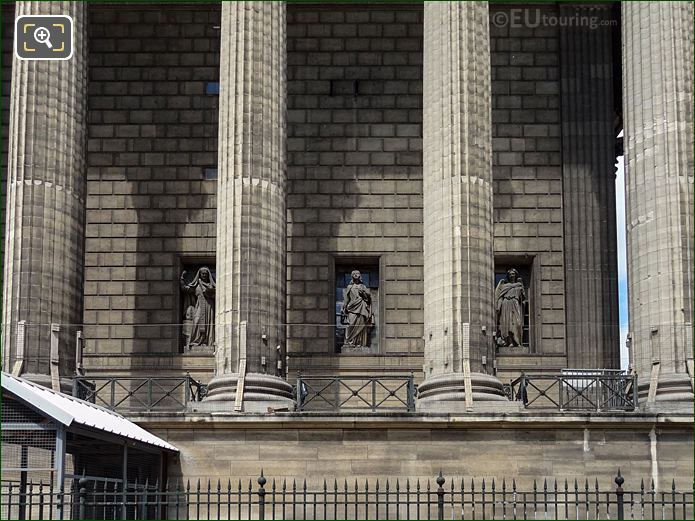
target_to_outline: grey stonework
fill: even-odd
[[[414,371],[420,380],[425,346],[422,153],[423,81],[423,7],[415,5],[287,6],[287,14],[287,270],[284,277],[270,276],[268,290],[275,293],[283,283],[287,300],[270,322],[293,324],[286,330],[290,375],[299,370],[311,373],[368,372],[375,374]],[[207,83],[219,80],[220,4],[154,6],[90,6],[87,181],[84,283],[85,364],[89,372],[129,375],[191,373],[208,382],[216,366],[211,352],[180,353],[178,277],[184,265],[213,263],[219,249],[217,181],[203,179],[203,169],[218,164],[218,96],[205,94]],[[606,117],[573,122],[580,86],[570,80],[587,78],[562,56],[594,52],[593,62],[605,66],[607,35],[587,31],[591,44],[584,47],[579,35],[550,26],[526,27],[496,26],[493,15],[509,6],[490,6],[492,216],[495,265],[520,265],[529,270],[530,347],[519,354],[502,350],[497,359],[497,375],[504,382],[524,371],[553,372],[568,366],[591,367],[616,363],[615,322],[605,340],[597,340],[601,323],[613,321],[615,255],[610,251],[612,219],[611,175]],[[659,42],[659,34],[684,34],[672,40],[689,42],[693,35],[671,16],[679,4],[659,7],[665,16],[656,21],[652,3],[624,7],[625,113],[628,162],[628,202],[636,209],[628,220],[635,362],[643,384],[648,381],[653,349],[659,353],[663,383],[676,378],[676,393],[684,391],[688,338],[652,328],[689,332],[692,312],[692,284],[687,267],[692,257],[691,220],[692,155],[670,153],[664,170],[655,170],[640,129],[656,102],[645,102],[656,68],[634,34]],[[380,352],[367,356],[334,353],[333,266],[360,255],[356,260],[379,264]],[[678,76],[667,67],[656,94],[682,104],[668,109],[666,118],[680,123],[663,134],[669,146],[689,151],[692,88],[677,66]],[[602,190],[573,183],[572,167],[588,160],[576,144],[593,119],[602,123],[601,158],[590,163]],[[637,218],[649,214],[648,188],[659,185],[675,202],[671,217],[652,204],[656,224]],[[670,247],[673,262],[659,265],[666,286],[683,289],[669,294],[653,290],[655,262]],[[574,212],[590,215],[592,205],[573,195],[581,192],[598,196],[599,220],[577,219]],[[271,340],[252,352],[267,355],[265,371],[274,374],[277,352]],[[574,236],[586,241],[594,259],[577,259]],[[555,16],[574,8],[545,5],[524,8]],[[12,7],[3,5],[5,39],[11,38]],[[591,114],[608,109],[608,100],[592,96]],[[280,237],[280,215],[260,219],[273,224],[273,237]],[[597,288],[574,284],[593,271]],[[575,337],[566,325],[581,321],[583,337]],[[9,71],[3,84],[3,103],[9,108]],[[676,172],[682,187],[661,181]],[[652,226],[662,232],[659,239],[641,229]],[[4,143],[8,143],[9,122],[3,122]],[[601,310],[584,302],[609,302]],[[608,90],[608,78],[596,76]],[[671,94],[676,84],[683,98]],[[673,310],[677,320],[663,318]]]
[[[208,401],[233,401],[242,378],[247,378],[244,399],[254,403],[243,410],[264,409],[266,405],[292,407],[292,387],[275,375],[285,349],[286,241],[286,13],[285,4],[280,2],[227,2],[222,5],[220,82],[219,159],[216,263],[217,273],[215,377],[208,386]]]
[[[0,179],[0,258],[4,261],[5,239],[5,222],[6,194],[7,188],[6,177],[8,170],[8,153],[7,149],[9,128],[11,92],[11,65],[13,57],[14,9],[14,5],[3,3],[0,7],[2,19],[2,41],[1,56],[3,69],[1,90],[2,106],[2,146],[0,152],[0,171],[2,175]],[[0,268],[0,284],[2,284],[4,270]],[[2,316],[2,308],[0,308],[0,316]],[[0,299],[0,306],[4,305]],[[4,328],[4,323],[0,327]]]
[[[563,202],[565,254],[565,271],[567,355],[569,367],[589,367],[618,368],[620,364],[619,349],[617,271],[617,247],[615,207],[615,121],[619,108],[615,107],[613,65],[614,60],[613,37],[610,26],[600,26],[588,32],[585,27],[568,27],[560,31],[561,92]],[[574,16],[612,20],[612,6],[582,7],[567,5],[559,7],[561,15],[569,18]]]
[[[423,209],[425,379],[419,388],[418,404],[421,409],[457,410],[463,400],[466,387],[466,400],[504,400],[500,382],[485,374],[493,365],[495,354],[493,339],[495,327],[493,295],[494,281],[490,75],[490,47],[487,2],[427,3],[424,8]]]
[[[521,372],[556,371],[561,367],[567,367],[565,323],[565,294],[563,218],[562,151],[560,114],[561,96],[559,43],[560,27],[539,25],[535,27],[500,25],[494,23],[500,13],[509,15],[510,6],[491,4],[490,9],[492,120],[493,202],[495,259],[502,268],[515,265],[529,269],[531,277],[526,281],[529,301],[530,325],[528,352],[519,354],[502,349],[497,360],[499,378],[504,381],[517,376]],[[558,16],[558,8],[552,4],[525,8],[532,20],[536,16]]]
[[[203,180],[203,168],[217,166],[218,96],[206,94],[206,85],[219,79],[220,5],[216,4],[154,6],[129,5],[127,9],[111,6],[90,5],[89,153],[85,269],[85,361],[88,371],[143,375],[189,372],[208,382],[214,369],[210,353],[180,353],[179,276],[185,264],[214,264],[216,247],[216,180]]]
[[[622,4],[623,90],[625,141],[627,246],[630,324],[634,365],[640,377],[642,392],[646,395],[653,363],[659,362],[659,385],[656,400],[693,400],[692,374],[688,375],[686,361],[693,358],[693,171],[695,164],[693,153],[693,5],[688,2],[629,2]]]
[[[70,14],[74,24],[74,50],[72,59],[64,61],[24,61],[13,58],[11,87],[12,91],[8,135],[7,223],[6,227],[3,288],[2,344],[4,349],[3,369],[11,371],[16,357],[17,323],[23,320],[27,323],[23,373],[45,383],[50,372],[51,356],[51,323],[60,324],[59,341],[59,374],[70,377],[74,369],[74,341],[77,325],[82,322],[83,301],[84,210],[85,204],[87,89],[87,62],[86,5],[80,2],[16,2],[14,15],[37,14]]]
[[[387,5],[340,6],[288,5],[288,324],[288,349],[290,370],[326,374],[341,370],[357,372],[402,372],[421,371],[423,342],[422,227],[422,7],[413,5],[394,10]],[[379,299],[381,324],[378,353],[365,357],[334,353],[334,264],[353,261],[376,262],[380,267]]]

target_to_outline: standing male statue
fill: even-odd
[[[187,347],[202,346],[212,346],[215,342],[215,327],[214,323],[215,311],[215,300],[216,284],[210,269],[206,267],[201,267],[191,282],[187,284],[185,280],[186,270],[182,274],[180,280],[181,288],[186,297],[184,301],[185,319],[188,323],[184,331],[187,338]]]
[[[345,335],[345,346],[352,347],[368,347],[370,330],[373,320],[372,301],[370,291],[363,283],[361,279],[361,274],[357,269],[351,272],[352,282],[346,287],[341,316],[347,318],[347,325]]]
[[[500,280],[495,290],[497,335],[502,346],[520,346],[523,338],[524,312],[524,307],[527,301],[527,298],[523,283],[516,269],[507,270],[506,279]]]

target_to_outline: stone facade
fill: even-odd
[[[695,161],[693,155],[693,85],[692,81],[693,35],[690,25],[693,13],[692,4],[676,2],[667,4],[627,4],[623,6],[624,29],[623,33],[624,49],[623,58],[626,146],[626,216],[628,255],[630,310],[634,364],[639,373],[658,381],[658,393],[650,395],[649,400],[692,399],[693,387],[693,287],[692,278],[693,242],[693,185]],[[642,381],[643,393],[647,393],[647,378]],[[650,56],[659,56],[658,61],[651,62]]]
[[[87,374],[133,376],[192,375],[212,384],[211,398],[178,417],[154,414],[137,419],[183,449],[171,472],[188,477],[255,477],[261,465],[274,477],[400,474],[431,477],[441,467],[450,475],[612,476],[618,465],[634,474],[691,478],[692,324],[692,77],[692,6],[683,2],[622,4],[622,55],[615,23],[584,31],[565,31],[556,25],[499,23],[514,9],[529,16],[597,16],[604,22],[618,22],[616,9],[549,5],[521,7],[468,3],[315,6],[274,3],[119,6],[21,2],[16,11],[56,8],[74,11],[80,44],[74,60],[52,67],[72,77],[64,81],[47,74],[51,67],[14,62],[3,86],[3,105],[11,107],[3,128],[7,196],[0,199],[5,218],[3,299],[5,371],[16,362],[14,328],[26,312],[28,322],[83,325]],[[632,353],[644,400],[658,412],[573,415],[502,412],[502,384],[524,371],[556,373],[563,368],[611,369],[618,364],[612,146],[623,117],[625,132]],[[315,416],[280,412],[256,416],[231,413],[241,374],[250,378],[244,395],[259,406],[244,412],[266,413],[268,403],[292,408],[290,379],[299,371],[312,374],[413,374],[432,409],[405,416]],[[335,337],[338,269],[367,268],[378,303],[375,348],[365,353],[338,352]],[[216,350],[184,351],[181,340],[182,309],[179,278],[186,266],[213,265],[218,277]],[[528,295],[528,343],[495,349],[494,282],[510,266],[525,272]],[[22,200],[22,193],[41,192],[48,180],[75,193],[57,220],[41,214],[45,205]],[[74,347],[72,336],[60,341],[62,376],[71,376]],[[49,358],[48,328],[29,342],[36,361]],[[56,235],[51,251],[25,247],[21,239]],[[69,133],[61,140],[26,131],[31,127]],[[61,168],[53,175],[45,151],[54,151]],[[687,413],[659,416],[670,407],[691,408]],[[44,379],[51,369],[39,363],[34,370]],[[34,288],[30,298],[16,291],[23,284]],[[27,83],[43,90],[21,95]]]
[[[491,23],[492,125],[495,236],[494,243],[496,260],[503,264],[531,265],[532,285],[530,289],[531,324],[529,353],[501,353],[498,366],[502,372],[508,366],[517,370],[535,371],[566,366],[565,297],[562,193],[559,43],[559,27],[512,27]],[[499,13],[507,13],[507,7],[491,5],[491,20]],[[540,13],[549,15],[558,13],[555,6],[543,6]]]
[[[51,381],[54,388],[59,387],[59,374],[68,375],[74,370],[74,339],[83,315],[84,226],[86,155],[87,42],[85,5],[78,2],[55,2],[34,5],[23,3],[17,4],[16,15],[37,14],[69,14],[73,21],[73,58],[65,61],[41,61],[13,59],[10,109],[7,148],[7,186],[3,299],[3,367],[11,368],[16,360],[23,360],[22,371],[46,383]],[[26,324],[24,331],[20,329],[20,321]]]
[[[172,6],[166,9],[144,6],[126,10],[90,7],[90,53],[87,230],[85,265],[85,357],[87,365],[102,365],[107,372],[152,372],[212,369],[211,354],[179,353],[179,326],[178,280],[184,260],[214,260],[216,249],[216,181],[203,179],[204,168],[217,167],[218,96],[206,94],[206,85],[219,80],[219,34],[220,10],[218,5],[202,5],[198,7]]]
[[[359,371],[420,371],[421,366],[423,326],[422,243],[422,9],[414,6],[395,11],[379,5],[334,7],[288,6],[288,309],[290,370],[332,372],[337,367]],[[384,320],[379,335],[379,352],[366,358],[334,354],[334,271],[336,262],[376,262],[379,266],[380,313]]]
[[[365,422],[351,416],[302,418],[278,417],[276,422],[217,418],[192,428],[173,418],[138,418],[142,425],[181,449],[182,455],[170,463],[171,475],[205,483],[209,477],[215,483],[218,477],[225,483],[229,476],[241,478],[243,484],[257,478],[262,468],[267,479],[307,481],[310,486],[320,486],[324,478],[330,483],[337,478],[339,485],[346,476],[352,487],[354,479],[384,480],[399,477],[431,481],[440,471],[457,484],[465,477],[467,486],[471,478],[501,481],[513,477],[520,488],[529,487],[535,478],[540,488],[545,477],[550,487],[557,477],[560,488],[565,477],[571,482],[598,479],[601,487],[611,489],[616,472],[620,468],[629,490],[638,490],[642,477],[647,487],[652,478],[659,490],[669,490],[674,479],[678,490],[689,490],[693,475],[693,441],[688,417],[674,418],[664,423],[653,416],[638,416],[629,418],[573,416],[565,414],[521,417],[479,415],[455,418],[374,417]]]

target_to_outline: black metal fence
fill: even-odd
[[[255,482],[237,480],[169,484],[160,489],[159,484],[129,484],[124,491],[119,484],[81,479],[73,484],[70,491],[56,491],[46,484],[30,485],[22,495],[11,484],[2,483],[2,519],[257,519],[261,520],[280,519],[405,519],[441,520],[448,519],[693,519],[693,490],[678,491],[673,481],[668,490],[656,490],[654,485],[623,489],[624,480],[619,471],[613,487],[600,488],[597,479],[592,483],[534,481],[531,487],[518,487],[515,480],[497,481],[448,479],[443,476],[424,480],[390,479],[349,483],[345,480],[324,481],[319,487],[308,487],[306,481],[269,481],[261,474]]]
[[[523,375],[504,387],[509,399],[523,402],[525,408],[552,409],[563,411],[634,411],[637,407],[637,376],[620,371],[602,370],[574,370],[560,375]],[[413,375],[403,375],[366,376],[362,375],[297,376],[295,388],[297,411],[372,412],[415,412],[417,390]],[[207,389],[205,385],[188,375],[168,377],[122,377],[118,376],[74,377],[72,395],[124,414],[157,411],[186,411],[189,402],[203,399]]]
[[[362,376],[358,375],[342,376],[298,376],[296,383],[296,402],[298,411],[355,411],[359,412],[398,411],[411,412],[415,410],[415,388],[413,374],[404,376]]]
[[[80,376],[73,379],[73,396],[121,413],[134,413],[156,411],[185,411],[189,401],[200,401],[206,393],[206,386],[197,381],[189,375],[169,377],[123,377],[119,376],[87,377]]]
[[[597,371],[577,370],[559,375],[530,375],[524,374],[510,383],[510,398],[523,402],[525,408],[554,409],[561,411],[634,411],[638,406],[637,383],[637,375],[614,371],[603,370]]]

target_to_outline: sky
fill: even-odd
[[[628,354],[626,346],[626,338],[629,328],[627,284],[626,243],[625,210],[625,190],[624,157],[620,156],[617,161],[616,190],[616,209],[618,272],[619,311],[620,329],[620,340],[621,368],[626,369],[628,365]]]

